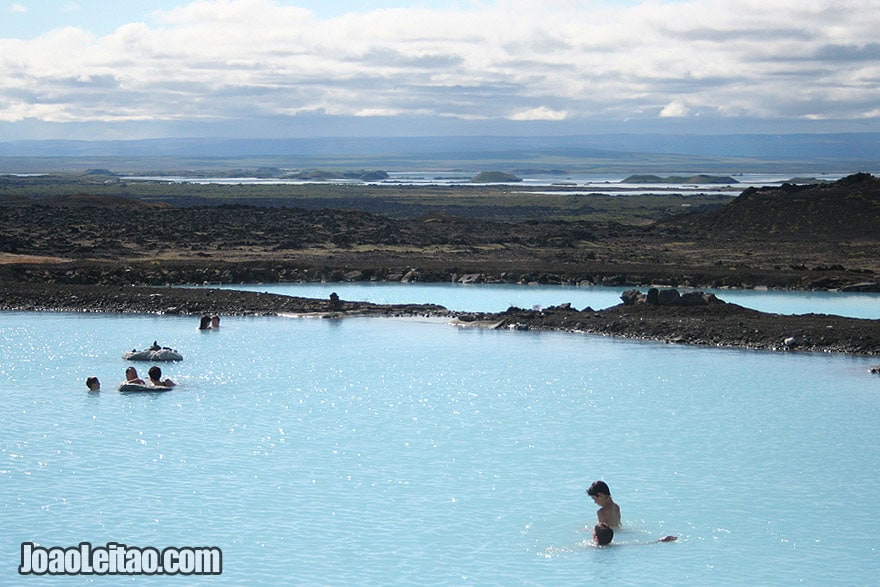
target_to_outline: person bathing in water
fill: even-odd
[[[593,533],[593,542],[598,546],[607,546],[611,544],[614,536],[614,531],[608,524],[600,522],[594,526]],[[668,535],[660,539],[647,543],[636,543],[639,544],[653,544],[663,542],[671,542],[677,540],[677,536]]]
[[[148,371],[149,378],[152,385],[162,387],[173,387],[177,384],[169,378],[162,379],[162,374],[161,369],[157,366],[152,366]]]
[[[128,384],[145,385],[145,383],[138,375],[137,370],[133,367],[128,367],[125,371],[125,375],[126,379],[125,383]]]
[[[621,519],[620,508],[612,499],[608,485],[603,481],[596,481],[587,489],[587,493],[599,507],[597,511],[597,518],[599,523],[603,523],[612,528],[618,528],[621,524]]]

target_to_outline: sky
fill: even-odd
[[[165,0],[133,2],[114,0],[0,0],[0,141],[55,138],[100,139],[181,137],[290,138],[319,136],[564,135],[600,133],[696,133],[880,132],[880,0],[545,0],[447,1]]]

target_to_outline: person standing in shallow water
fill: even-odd
[[[603,523],[612,528],[618,528],[621,524],[621,519],[620,508],[612,499],[608,485],[603,481],[596,481],[587,489],[587,493],[599,507],[597,511],[597,518],[599,523]]]

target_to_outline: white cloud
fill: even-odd
[[[536,108],[521,111],[511,114],[508,119],[518,121],[561,121],[566,119],[568,115],[566,111],[559,111],[551,109],[545,106],[541,106]]]
[[[378,108],[368,108],[359,110],[353,113],[354,116],[363,117],[393,117],[402,114],[402,112],[396,109]]]
[[[455,9],[404,8],[373,10],[322,20],[309,10],[275,0],[198,0],[155,15],[151,24],[133,21],[102,37],[74,27],[52,31],[31,40],[0,38],[0,121],[37,120],[238,120],[314,113],[366,117],[416,116],[466,120],[573,121],[627,121],[663,118],[859,119],[880,121],[872,102],[880,91],[875,15],[880,11],[880,0],[700,0],[680,1],[647,0],[635,4],[596,0],[500,0],[494,3],[455,4]]]
[[[673,118],[684,117],[688,115],[690,111],[687,106],[678,100],[674,100],[668,104],[660,111],[659,116],[663,118]]]
[[[10,5],[10,12],[15,13],[22,14],[28,12],[27,6],[18,3],[14,3]]]

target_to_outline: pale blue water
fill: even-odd
[[[229,284],[214,284],[210,286],[322,299],[327,299],[332,291],[345,300],[388,304],[413,303],[435,303],[455,311],[501,312],[512,306],[523,308],[546,307],[567,303],[580,310],[588,306],[598,310],[622,303],[619,295],[625,290],[635,288],[616,286],[533,286],[519,285],[428,283],[346,282],[342,283],[274,283],[241,285]],[[725,290],[703,289],[716,294],[722,300],[765,312],[784,314],[832,314],[859,318],[880,319],[880,294],[868,293],[810,292],[746,290]],[[641,292],[647,292],[648,287],[641,287]]]
[[[439,321],[368,319],[335,320],[225,317],[219,332],[198,332],[195,318],[0,312],[0,377],[4,406],[0,421],[0,584],[311,585],[873,585],[880,570],[877,427],[880,422],[880,379],[866,370],[879,359],[795,353],[780,354],[641,343],[572,334],[459,330]],[[42,578],[16,575],[23,540],[51,546],[117,542],[140,546],[214,545],[223,549],[223,574],[218,577],[114,577]],[[126,364],[119,355],[155,340],[181,350],[186,360],[163,369],[180,387],[165,394],[121,394],[114,390]],[[598,477],[607,480],[623,512],[623,527],[611,548],[595,549],[584,544],[596,513],[584,489]],[[102,378],[103,392],[86,393],[83,379],[92,373]],[[674,544],[636,545],[667,534],[681,536]]]
[[[792,179],[792,175],[766,174],[736,174],[736,183],[722,184],[625,183],[628,175],[610,174],[592,174],[575,173],[562,175],[525,174],[520,181],[506,184],[522,188],[525,193],[558,193],[558,191],[542,192],[538,188],[564,185],[570,193],[588,195],[598,194],[617,195],[638,195],[667,192],[687,194],[714,193],[736,196],[749,187],[777,186]],[[172,183],[184,183],[226,185],[299,185],[315,183],[367,184],[378,185],[390,184],[399,185],[469,185],[474,173],[444,170],[392,171],[386,180],[363,182],[351,179],[319,180],[243,177],[227,177],[199,178],[180,176],[129,176],[121,178],[126,181],[162,181]],[[841,174],[823,174],[822,179],[829,181],[841,179]],[[690,176],[690,172],[668,174]]]

